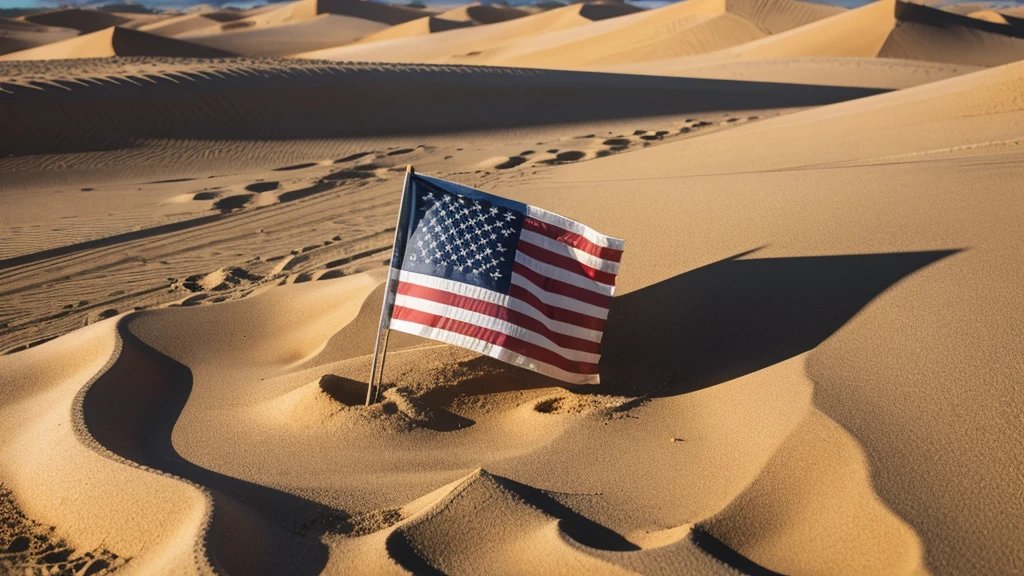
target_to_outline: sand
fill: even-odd
[[[0,60],[22,61],[89,58],[101,58],[115,56],[162,56],[212,58],[232,56],[230,52],[127,28],[112,27],[68,39],[0,56]]]
[[[641,9],[624,4],[572,4],[571,5],[484,27],[473,27],[462,30],[450,30],[442,34],[427,36],[417,35],[369,44],[308,52],[294,55],[301,58],[359,61],[488,64],[492,53],[523,42],[530,43],[539,35],[574,28],[595,22],[635,13]]]
[[[64,40],[78,35],[80,31],[73,29],[42,25],[23,20],[0,18],[0,55]]]
[[[133,29],[110,26],[21,51],[40,59],[0,61],[0,203],[0,572],[195,574],[1013,574],[1024,556],[1024,426],[1022,200],[1024,62],[1012,62],[1017,39],[1010,23],[888,2],[842,12],[795,3],[685,3],[641,13],[616,5],[573,5],[497,23],[348,0],[149,20]],[[418,170],[553,210],[628,241],[602,349],[600,386],[571,386],[450,346],[396,333],[390,341],[382,403],[362,407],[403,172],[411,162]],[[418,50],[428,64],[358,63],[290,58],[189,58],[151,51],[202,47],[189,39],[256,37],[279,54],[293,41],[350,42],[315,26],[352,19],[414,29],[432,16],[467,27],[318,51],[335,59],[354,53],[399,60]],[[451,64],[476,49],[484,62],[532,58],[548,70]],[[656,15],[677,14],[681,32],[650,42]],[[749,24],[759,32],[750,42],[731,34]],[[615,50],[614,30],[637,35]],[[698,21],[730,34],[701,36]]]
[[[333,14],[322,14],[305,21],[206,35],[189,34],[188,41],[235,54],[253,57],[279,56],[350,43],[381,30],[391,29],[388,25],[370,20]]]

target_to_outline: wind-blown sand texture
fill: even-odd
[[[265,58],[102,57],[125,46],[179,46],[210,27],[190,18],[153,20],[135,30],[109,27],[22,51],[72,56],[61,44],[77,41],[95,57],[0,62],[0,519],[0,573],[283,574],[1013,574],[1024,556],[1024,351],[1023,233],[1024,61],[987,67],[1013,57],[1014,35],[997,22],[889,2],[829,15],[783,0],[741,17],[761,32],[751,44],[680,57],[678,35],[620,56],[594,42],[596,68],[631,73]],[[569,386],[464,350],[396,333],[390,341],[382,403],[362,407],[405,164],[419,170],[560,213],[628,241],[602,347],[600,386]],[[637,26],[662,9],[599,19],[577,5],[501,22],[327,51],[414,46],[443,63],[460,49],[503,58],[529,44],[531,18],[550,32],[532,36],[547,68],[577,68],[582,51],[557,62],[554,37],[580,42]],[[242,20],[254,35],[346,17],[378,22],[350,0],[201,15],[217,26]],[[735,23],[738,2],[703,17]],[[962,46],[965,63],[935,57],[946,46]],[[383,18],[413,16],[411,8],[384,6]]]

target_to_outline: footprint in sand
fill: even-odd
[[[494,167],[499,170],[510,169],[519,166],[526,162],[528,160],[522,156],[512,156],[506,161],[499,164]]]
[[[334,161],[335,164],[339,164],[354,161],[364,157],[371,154],[373,152],[359,152]]]
[[[275,171],[289,171],[302,169],[318,165],[318,164],[314,162],[304,163],[283,167],[272,169]]]
[[[213,200],[217,199],[221,194],[217,192],[199,192],[195,193],[192,199],[196,201],[204,201]]]
[[[243,207],[253,198],[254,194],[240,194],[226,197],[216,201],[213,206],[213,209],[219,210],[224,214]]]
[[[574,151],[567,151],[559,153],[552,159],[542,161],[543,163],[550,164],[558,164],[572,162],[580,160],[586,156],[585,152],[572,150]]]
[[[250,184],[245,187],[245,190],[252,192],[260,193],[275,190],[279,188],[280,184],[278,181],[268,181],[266,182],[257,182]]]
[[[631,142],[628,138],[616,137],[618,138],[614,138],[608,139],[603,142],[604,145],[609,146],[611,151],[621,151],[627,149]]]

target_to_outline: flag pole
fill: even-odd
[[[388,276],[385,285],[382,308],[375,345],[370,377],[367,390],[366,405],[370,405],[376,401],[379,386],[382,382],[388,342],[390,333],[390,329],[384,327],[388,319],[388,307],[391,291],[394,269],[389,262]],[[395,237],[393,244],[393,251],[401,233],[402,217],[406,209],[405,201],[411,178],[415,173],[414,167],[410,164],[407,169],[402,191],[402,199],[400,205],[398,220],[396,224]],[[381,330],[384,330],[383,346],[381,346]],[[380,356],[380,369],[378,374],[377,366],[378,356]],[[374,385],[375,376],[377,376],[377,386]]]

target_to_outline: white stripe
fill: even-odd
[[[538,360],[532,359],[482,340],[432,327],[405,321],[392,319],[390,329],[448,343],[460,347],[469,349],[504,362],[526,368],[556,379],[576,384],[596,384],[600,382],[598,374],[581,374],[569,372]]]
[[[614,286],[601,283],[588,277],[565,270],[561,268],[538,261],[525,254],[521,251],[517,251],[515,255],[515,262],[523,264],[532,270],[542,275],[586,289],[602,294],[610,296],[614,294]]]
[[[600,307],[569,297],[547,291],[539,287],[528,279],[516,273],[512,273],[512,284],[527,290],[543,302],[548,305],[569,310],[597,318],[603,319],[607,319],[609,310],[605,308]],[[514,297],[510,300],[516,300]]]
[[[592,229],[587,226],[554,213],[532,206],[527,206],[527,216],[535,219],[564,229],[579,234],[597,245],[619,250],[624,250],[624,240],[615,238],[601,234]]]
[[[520,240],[573,259],[591,268],[614,274],[619,273],[619,264],[599,257],[575,248],[569,245],[525,229],[521,233]]]
[[[469,284],[423,274],[401,270],[398,279],[403,282],[445,291],[464,296],[507,307],[509,299],[508,295]]]
[[[399,281],[444,291],[480,300],[505,307],[530,316],[545,324],[549,329],[564,334],[601,343],[603,332],[553,320],[531,305],[522,301],[494,291],[460,282],[402,270],[398,275]],[[512,281],[530,291],[547,304],[571,310],[603,319],[607,319],[607,310],[601,308],[597,309],[583,302],[547,292],[542,290],[517,274],[513,274]]]
[[[598,363],[601,355],[562,347],[542,335],[506,321],[468,310],[439,303],[424,299],[399,294],[396,299],[396,305],[426,313],[448,318],[502,333],[506,335],[547,349],[571,361],[590,363]]]

